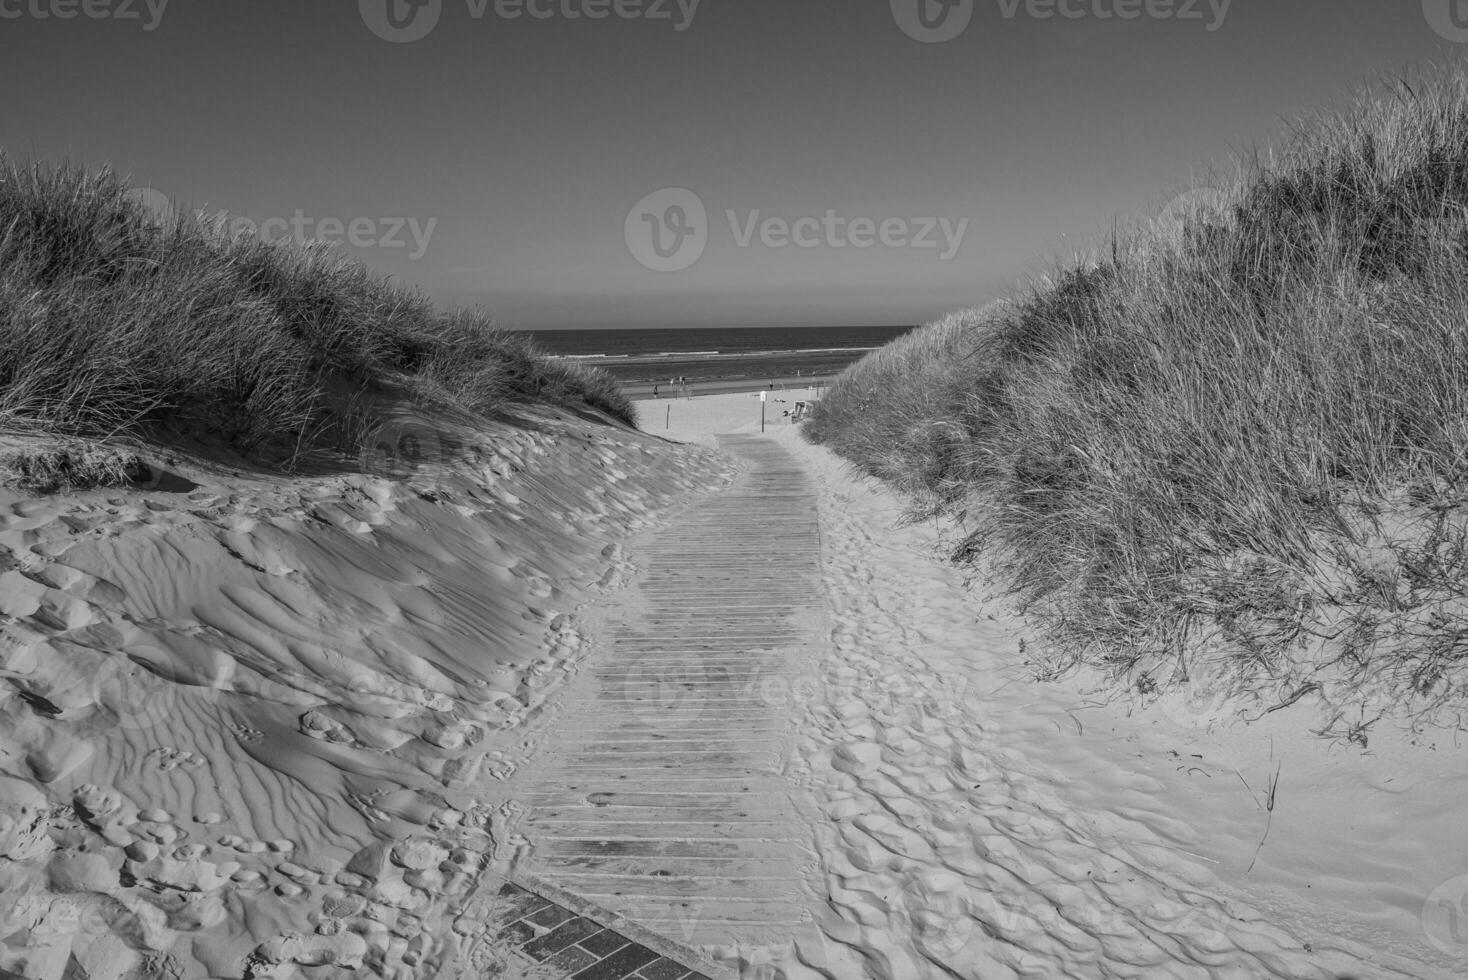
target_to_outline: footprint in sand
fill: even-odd
[[[149,751],[145,757],[157,767],[160,771],[167,772],[179,769],[192,769],[204,766],[206,759],[190,751],[164,747],[159,747]]]
[[[264,739],[264,732],[239,723],[231,723],[227,727],[238,741],[246,743],[256,743]]]

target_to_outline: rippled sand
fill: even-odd
[[[597,663],[607,612],[648,569],[649,543],[682,512],[733,485],[741,463],[713,449],[715,433],[759,433],[759,399],[741,394],[641,406],[645,435],[552,416],[477,430],[401,412],[389,421],[389,443],[413,446],[417,466],[368,454],[353,469],[284,480],[243,473],[201,458],[180,460],[166,488],[39,496],[0,490],[0,968],[30,978],[487,975],[498,954],[472,909],[480,885],[510,871],[538,843],[522,817],[547,747],[577,724],[565,692]],[[1468,846],[1461,831],[1467,769],[1450,733],[1373,730],[1369,750],[1313,736],[1302,708],[1285,708],[1246,728],[1227,722],[1227,706],[1110,696],[1095,677],[1036,684],[1026,673],[1026,625],[939,560],[941,529],[901,525],[899,502],[802,440],[781,414],[803,395],[792,390],[766,402],[766,437],[783,445],[812,485],[820,533],[816,639],[756,706],[784,719],[785,742],[760,790],[783,784],[809,857],[788,943],[696,933],[702,945],[747,977],[860,977],[1463,976],[1468,933],[1457,921],[1468,886]]]

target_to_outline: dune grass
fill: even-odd
[[[127,436],[157,441],[185,433],[222,439],[247,456],[286,465],[327,431],[342,395],[394,379],[418,395],[482,413],[516,402],[539,402],[594,409],[634,425],[634,408],[605,373],[547,359],[524,337],[498,330],[479,312],[438,310],[421,293],[390,283],[334,249],[236,236],[198,214],[163,221],[129,197],[127,183],[110,171],[92,173],[73,165],[19,165],[0,156],[0,427],[99,438]]]
[[[1038,670],[1049,676],[1082,663],[1103,668],[1145,693],[1185,679],[1254,694],[1273,704],[1309,691],[1321,696],[1336,726],[1380,700],[1418,710],[1463,704],[1468,636],[1468,341],[1468,76],[1446,69],[1421,79],[1386,82],[1363,92],[1345,108],[1296,125],[1278,153],[1244,159],[1217,196],[1220,204],[1118,235],[1023,295],[986,309],[954,314],[870,355],[840,377],[808,423],[805,434],[909,495],[913,517],[943,517],[957,530],[953,559],[980,567],[1042,626],[1050,642],[1036,646]]]

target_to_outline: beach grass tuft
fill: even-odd
[[[1463,703],[1468,683],[1468,131],[1468,76],[1459,68],[1371,85],[1346,106],[1296,124],[1278,151],[1240,158],[1236,171],[1161,220],[1123,231],[1013,299],[948,316],[868,356],[841,375],[806,426],[806,435],[907,494],[913,518],[942,518],[954,531],[951,558],[980,569],[1043,627],[1049,642],[1034,645],[1036,670],[1048,676],[1085,664],[1106,670],[1136,692],[1185,682],[1250,693],[1268,708],[1309,687],[1338,721],[1360,702],[1384,700],[1422,712]]]
[[[246,456],[288,464],[315,433],[324,432],[342,389],[362,391],[383,382],[400,382],[423,398],[446,400],[473,412],[490,412],[513,403],[544,403],[598,411],[628,425],[635,424],[635,409],[603,372],[545,358],[526,337],[499,329],[480,311],[438,309],[419,291],[389,282],[331,246],[273,242],[230,233],[224,220],[185,212],[163,218],[135,200],[126,181],[110,170],[91,172],[73,164],[18,164],[0,155],[0,427],[106,439],[122,436],[157,440],[181,433],[222,439]]]

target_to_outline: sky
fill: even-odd
[[[1264,145],[1303,112],[1344,98],[1361,82],[1450,62],[1468,52],[1467,0],[0,0],[0,149],[17,161],[68,161],[126,173],[144,199],[228,213],[244,234],[331,240],[393,280],[418,286],[444,305],[480,305],[508,328],[691,326],[908,325],[1012,293],[1121,222],[1142,220],[1228,164],[1231,154]]]

